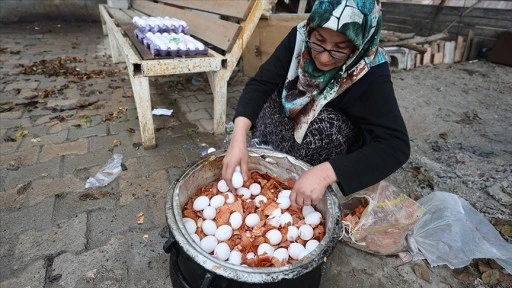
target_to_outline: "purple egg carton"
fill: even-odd
[[[157,44],[139,30],[138,29],[134,31],[137,39],[155,56],[166,57],[181,57],[201,55],[208,55],[208,48],[203,45],[204,48],[202,49],[197,48],[192,50],[190,49],[171,49],[169,46],[164,49]]]

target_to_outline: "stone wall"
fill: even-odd
[[[100,21],[98,6],[98,4],[104,3],[108,0],[0,0],[0,22],[12,22],[16,21],[27,22],[47,20],[78,21]]]

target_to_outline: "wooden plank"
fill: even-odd
[[[474,36],[474,34],[473,30],[469,30],[468,35],[466,40],[466,44],[462,58],[462,61],[467,61],[470,54],[471,49]]]
[[[456,46],[454,60],[454,62],[461,62],[464,50],[464,48],[465,44],[464,39],[461,35],[457,37]]]
[[[152,16],[164,16],[175,17],[180,19],[186,21],[190,28],[189,33],[206,42],[219,48],[224,51],[229,51],[232,47],[241,30],[241,26],[238,24],[211,17],[198,17],[196,13],[189,11],[165,5],[142,0],[132,0],[132,7],[142,12]]]
[[[424,45],[424,46],[427,50],[423,56],[422,66],[423,65],[427,65],[431,64],[431,58],[432,56],[431,49],[430,45]]]
[[[298,9],[297,10],[297,14],[304,14],[306,9],[306,7],[308,0],[300,0],[299,3]]]
[[[403,45],[404,44],[418,44],[425,43],[442,39],[446,38],[447,34],[439,33],[440,34],[436,34],[426,37],[424,37],[416,36],[412,38],[403,40],[396,42],[390,42],[382,43],[382,46],[386,47]]]
[[[227,16],[245,20],[255,0],[159,0],[157,1],[169,4],[174,6],[198,10],[208,12],[219,15]]]
[[[444,41],[436,41],[433,46],[435,51],[434,50],[433,57],[433,64],[435,65],[440,64],[443,62],[444,46]]]

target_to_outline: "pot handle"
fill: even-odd
[[[171,254],[175,256],[176,257],[178,257],[179,253],[179,250],[177,246],[178,244],[176,240],[170,232],[168,240],[164,243],[163,248],[163,249],[167,254]]]
[[[213,281],[214,279],[214,275],[208,272],[207,271],[204,277],[203,281],[200,287],[202,288],[206,288],[210,287],[210,285]]]

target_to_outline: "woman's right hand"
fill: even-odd
[[[248,178],[248,167],[247,163],[248,159],[247,140],[247,134],[252,124],[250,120],[244,117],[236,117],[234,124],[234,128],[227,151],[223,160],[222,175],[222,179],[224,179],[232,192],[236,191],[232,185],[231,179],[237,165],[240,166],[241,172],[245,182]]]

